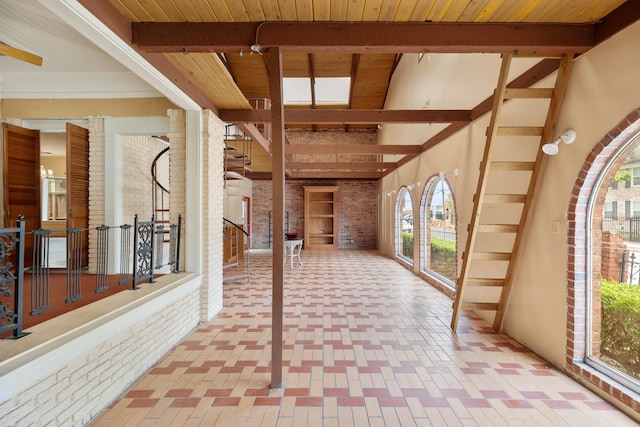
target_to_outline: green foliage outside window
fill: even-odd
[[[601,301],[602,307],[601,330],[601,345],[600,349],[602,360],[633,377],[640,380],[640,286],[636,285],[606,280],[601,280]]]
[[[431,248],[430,269],[447,278],[454,282],[456,281],[456,242],[432,237],[431,240]]]
[[[414,251],[413,247],[414,235],[412,232],[403,232],[402,235],[402,255],[408,258],[413,259]]]
[[[627,169],[622,169],[617,171],[613,180],[615,183],[623,181],[630,181],[631,179],[631,174],[629,170]]]

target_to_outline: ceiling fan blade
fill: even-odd
[[[43,58],[34,54],[18,49],[2,43],[0,43],[0,55],[4,55],[12,57],[41,67]]]

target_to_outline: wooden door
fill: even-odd
[[[85,229],[89,227],[88,209],[89,203],[89,133],[87,129],[68,123],[66,129],[67,191],[67,228],[78,228]],[[88,266],[88,232],[83,232],[81,241],[82,247],[82,255],[81,266],[84,267]]]
[[[3,128],[4,152],[3,160],[4,200],[4,213],[3,218],[5,227],[14,227],[19,216],[23,216],[25,220],[25,226],[26,232],[41,228],[41,188],[40,165],[40,131],[31,130],[4,123]],[[27,236],[25,240],[25,267],[32,266],[33,236]]]

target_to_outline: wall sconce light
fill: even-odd
[[[566,144],[570,144],[574,142],[576,137],[576,131],[572,129],[568,129],[562,134],[554,141],[543,145],[542,150],[545,154],[552,156],[558,154],[559,150],[559,144],[561,141]]]
[[[412,191],[415,187],[419,187],[421,184],[421,182],[419,181],[416,182],[411,184],[407,186],[407,190]]]
[[[457,177],[459,173],[459,169],[457,168],[455,168],[451,171],[445,172],[441,172],[439,173],[439,177],[440,179],[444,179],[444,177],[450,174],[452,174]]]
[[[397,190],[395,189],[392,190],[386,193],[386,195],[387,197],[391,197],[391,195],[396,193]]]

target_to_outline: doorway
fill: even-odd
[[[65,268],[67,263],[66,230],[71,227],[88,228],[88,129],[69,123],[58,121],[48,121],[33,123],[24,122],[32,129],[11,125],[5,125],[3,134],[5,147],[4,168],[4,189],[3,196],[5,213],[4,220],[5,226],[13,225],[19,215],[24,215],[26,222],[26,230],[30,231],[41,228],[51,230],[49,250],[49,268]],[[88,264],[88,234],[85,230],[81,239],[83,248],[81,265],[85,268]],[[27,239],[25,253],[30,254],[34,244]],[[26,265],[31,262],[31,256],[25,258]]]

